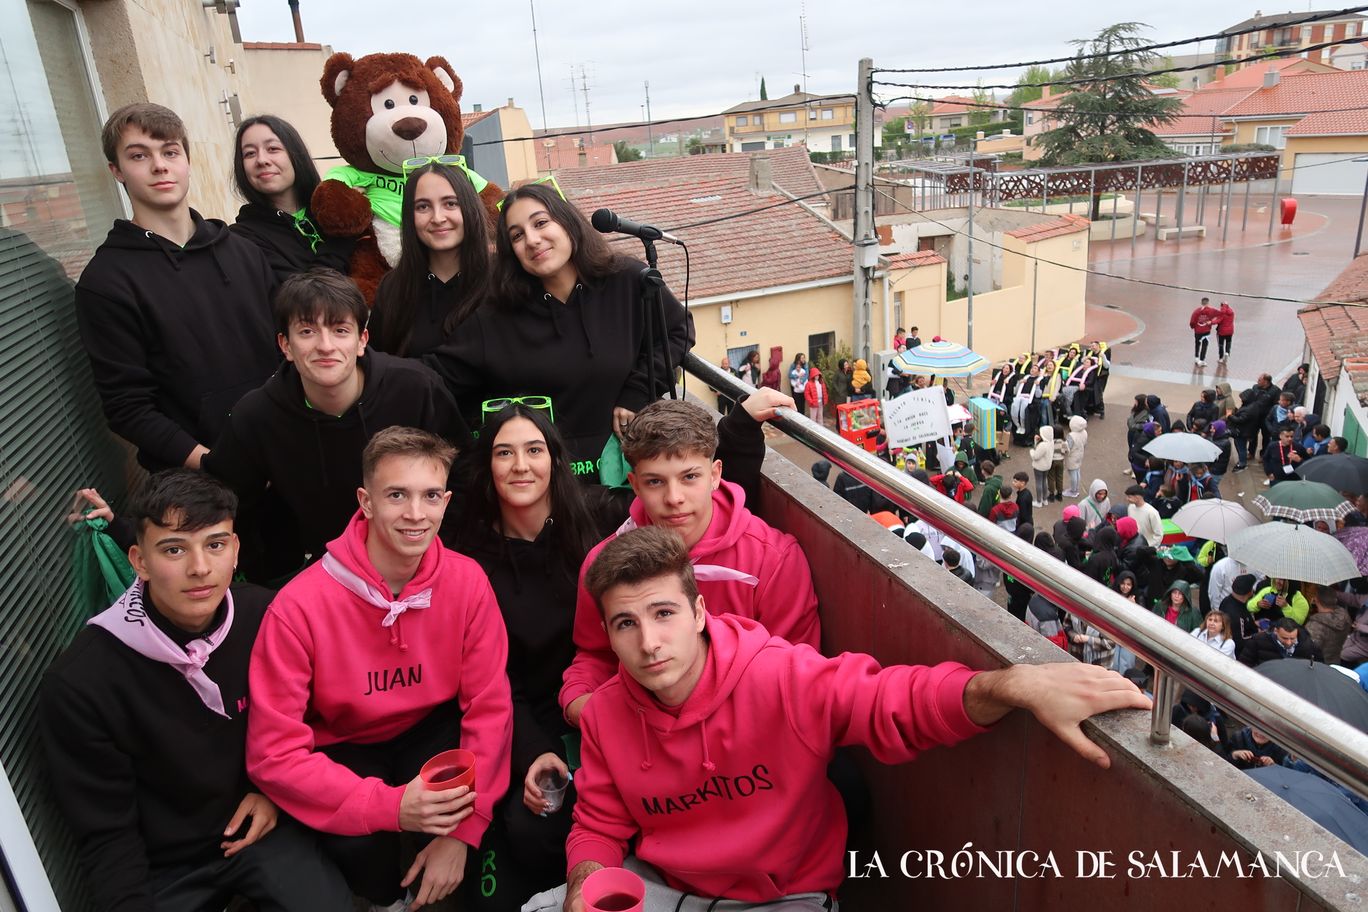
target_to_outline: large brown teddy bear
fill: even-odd
[[[459,103],[463,85],[446,59],[434,55],[424,63],[411,54],[371,54],[354,61],[348,53],[335,53],[328,59],[320,82],[323,95],[332,108],[331,130],[334,143],[347,165],[331,168],[312,196],[311,209],[324,235],[359,239],[351,259],[350,274],[370,304],[382,276],[398,261],[400,250],[400,218],[404,185],[403,166],[405,159],[459,153],[464,134]],[[496,204],[504,191],[463,166],[483,201],[491,223],[497,216]]]

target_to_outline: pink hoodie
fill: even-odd
[[[742,488],[724,480],[713,495],[713,516],[707,531],[689,552],[697,571],[706,576],[705,567],[715,566],[743,572],[757,579],[758,583],[698,579],[707,611],[712,615],[733,614],[757,620],[773,635],[820,650],[820,624],[816,609],[817,601],[805,555],[794,538],[769,526],[745,508]],[[584,573],[613,535],[591,549],[582,565],[573,632],[577,652],[572,663],[565,672],[559,698],[563,709],[580,696],[590,694],[615,674],[619,665],[602,624],[600,611],[583,584]],[[630,518],[638,528],[652,524],[639,498],[631,503]]]
[[[790,646],[747,618],[710,616],[705,623],[711,646],[701,679],[675,716],[623,671],[594,695],[583,716],[582,767],[575,780],[578,798],[566,847],[568,870],[585,861],[620,866],[630,838],[638,838],[636,856],[659,869],[670,887],[705,897],[721,897],[755,903],[801,892],[835,893],[842,881],[847,823],[840,797],[825,772],[836,746],[864,745],[883,763],[905,763],[932,746],[954,744],[984,730],[969,720],[963,708],[963,691],[975,672],[957,663],[881,668],[867,655],[848,653],[828,660],[807,646]]]
[[[388,629],[381,624],[387,613],[344,588],[317,561],[285,586],[268,608],[254,647],[249,675],[252,700],[247,739],[248,774],[278,806],[307,826],[326,833],[356,835],[399,830],[398,811],[405,784],[390,786],[377,778],[360,776],[317,750],[341,742],[374,743],[390,740],[410,729],[439,705],[457,698],[461,709],[460,744],[477,756],[478,790],[474,813],[449,834],[477,847],[509,782],[512,706],[506,673],[507,639],[502,617],[486,576],[475,562],[433,542],[399,600],[431,589],[431,607],[407,609]],[[366,555],[367,520],[358,512],[342,535],[326,547],[346,568],[388,593],[389,589]]]

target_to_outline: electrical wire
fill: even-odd
[[[1314,13],[1302,18],[1290,20],[1272,25],[1220,32],[1207,35],[1148,45],[1133,49],[1130,53],[1147,53],[1178,46],[1197,43],[1208,40],[1217,40],[1265,31],[1271,28],[1280,29],[1349,16],[1368,10],[1368,6],[1358,6],[1335,11]],[[874,68],[871,73],[915,73],[968,72],[1001,69],[1013,69],[1103,58],[1112,55],[1107,53],[1098,53],[1012,63],[966,66],[926,68]]]
[[[1365,40],[1363,36],[1356,36],[1301,47],[1269,52],[1256,58],[1228,58],[1204,63],[1130,72],[1102,78],[1094,77],[1082,77],[1033,83],[952,85],[888,82],[870,79],[871,86],[879,85],[901,88],[940,90],[945,89],[966,90],[1039,88],[1107,83],[1205,69],[1215,66],[1255,63],[1266,60],[1294,56],[1341,45],[1360,43]]]
[[[1049,116],[1054,109],[983,102],[957,101],[953,104],[976,108],[1014,112],[1034,111]],[[1282,112],[1278,112],[1277,117],[1299,117],[1321,113],[1344,113],[1368,110],[1368,104],[1359,106]],[[1154,114],[1143,112],[1086,112],[1070,111],[1070,117],[1141,117],[1153,120]],[[876,102],[876,107],[887,109],[889,105],[903,101],[938,103],[945,99],[922,96],[898,96]],[[1178,112],[1175,117],[1222,117],[1224,113],[1202,113]],[[1050,100],[1062,99],[1067,96],[1062,95]],[[1256,88],[1249,88],[1249,93],[1255,92]],[[897,115],[910,117],[915,116],[910,113],[906,115]],[[978,126],[993,126],[989,123]]]

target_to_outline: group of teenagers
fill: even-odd
[[[1024,353],[1008,360],[993,372],[987,397],[1006,410],[1008,421],[1003,423],[1017,446],[1030,446],[1039,441],[1041,429],[1051,428],[1071,417],[1105,417],[1105,391],[1110,372],[1110,353],[1106,342],[1096,341],[1085,346],[1079,343],[1038,353]]]
[[[369,303],[345,273],[348,245],[319,235],[307,205],[318,176],[297,133],[279,117],[251,117],[238,131],[234,172],[246,204],[231,228],[188,207],[190,147],[182,120],[163,106],[140,102],[114,112],[101,137],[112,174],[126,189],[134,216],[117,221],[76,285],[77,320],[110,429],[131,444],[150,474],[117,510],[90,488],[80,493],[126,548],[134,582],[79,632],[43,678],[38,713],[54,798],[72,829],[97,909],[199,911],[245,896],[263,910],[351,909],[354,895],[377,909],[420,909],[459,891],[461,908],[583,910],[582,883],[600,867],[629,866],[647,882],[647,910],[834,909],[844,867],[847,812],[827,768],[839,746],[862,745],[889,764],[980,733],[1014,709],[1025,709],[1092,763],[1110,764],[1079,726],[1097,712],[1150,706],[1146,696],[1116,673],[1071,663],[975,671],[958,663],[880,668],[868,655],[823,656],[814,582],[799,543],[753,514],[765,448],[760,424],[793,400],[772,389],[749,394],[719,423],[703,408],[665,395],[693,334],[685,311],[665,292],[668,339],[644,339],[635,284],[641,264],[615,254],[553,185],[537,182],[509,191],[492,226],[460,167],[428,161],[404,175],[400,260]],[[475,785],[445,788],[419,774],[427,760],[456,747],[472,752]],[[563,808],[554,812],[541,785],[550,772],[572,778]],[[627,471],[623,485],[606,476],[614,451]]]

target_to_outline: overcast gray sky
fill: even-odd
[[[710,114],[757,96],[763,74],[771,99],[787,93],[801,79],[800,0],[634,0],[534,0],[547,121],[553,128],[585,123],[583,92],[572,98],[569,77],[583,66],[588,78],[589,115],[595,124],[641,119],[648,79],[653,119]],[[872,57],[876,67],[958,66],[1063,56],[1072,52],[1068,40],[1089,37],[1105,26],[1128,18],[1146,22],[1155,42],[1218,32],[1255,14],[1256,5],[1234,0],[1159,0],[1121,5],[1081,0],[942,2],[923,0],[830,0],[806,6],[808,92],[825,93],[853,91],[860,57]],[[301,0],[306,39],[354,54],[401,51],[447,57],[464,81],[463,107],[499,105],[512,96],[538,128],[542,125],[530,0],[388,0]],[[244,41],[289,41],[294,35],[287,0],[245,0],[239,14]],[[1014,82],[1017,71],[997,71],[884,78],[937,84]],[[880,88],[887,98],[907,91]],[[1264,13],[1285,12],[1288,8],[1268,6]],[[1196,52],[1193,45],[1174,52]]]

